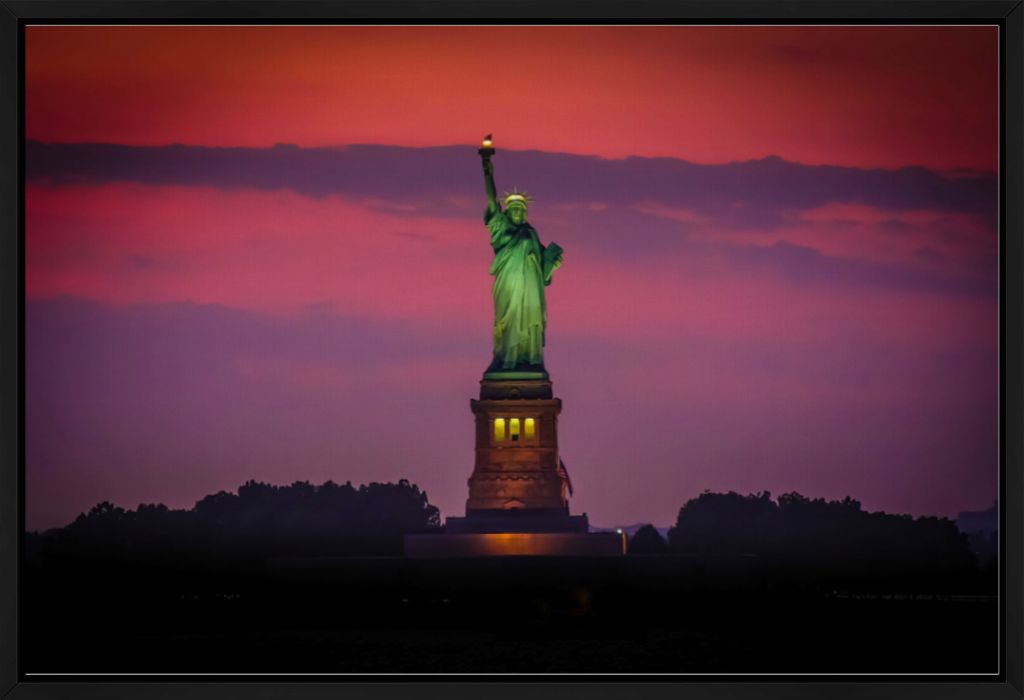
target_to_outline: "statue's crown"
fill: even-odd
[[[512,203],[516,203],[520,204],[524,207],[528,207],[529,203],[533,201],[533,198],[525,192],[519,192],[516,188],[510,193],[506,193],[503,201],[506,208]]]

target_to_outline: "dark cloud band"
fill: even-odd
[[[684,208],[731,222],[769,225],[785,211],[805,210],[833,202],[862,204],[897,211],[924,209],[975,214],[995,223],[997,188],[993,173],[943,174],[919,166],[892,170],[799,164],[776,157],[721,164],[697,164],[676,159],[630,157],[618,160],[542,151],[502,151],[495,160],[501,185],[524,187],[539,194],[538,205],[598,202],[624,207],[642,202]],[[340,195],[426,204],[440,196],[475,196],[481,194],[482,184],[474,148],[459,146],[419,148],[379,145],[355,145],[342,148],[302,148],[285,144],[267,148],[219,148],[179,145],[140,147],[111,144],[51,144],[29,141],[26,153],[26,178],[58,184],[130,181],[154,185],[186,185],[225,188],[289,189],[309,197]]]

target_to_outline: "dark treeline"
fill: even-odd
[[[65,527],[29,536],[28,553],[49,559],[108,558],[141,562],[179,558],[254,559],[281,557],[367,555],[401,555],[403,534],[436,531],[440,524],[439,511],[419,488],[403,479],[397,483],[373,483],[356,487],[349,483],[341,485],[329,481],[319,486],[303,481],[280,487],[249,480],[234,493],[222,492],[204,497],[190,510],[172,510],[163,505],[139,505],[136,510],[127,510],[104,501]]]
[[[235,494],[223,491],[204,497],[190,510],[172,510],[162,505],[141,505],[132,512],[103,501],[65,527],[29,535],[29,556],[41,554],[63,558],[106,556],[143,561],[152,558],[203,556],[249,558],[401,555],[404,533],[440,531],[440,514],[420,488],[404,479],[398,482],[361,485],[299,482],[280,487],[249,480]],[[705,492],[685,503],[666,539],[650,524],[639,529],[630,540],[630,554],[642,555],[755,556],[793,564],[805,563],[820,571],[885,568],[949,574],[978,568],[969,540],[950,519],[867,513],[855,499],[827,500],[787,492],[774,500],[768,492],[747,495]]]
[[[403,534],[441,531],[440,514],[416,485],[403,481],[363,485],[297,482],[285,487],[249,481],[234,493],[222,492],[205,497],[188,510],[172,510],[163,505],[141,505],[133,511],[102,502],[65,527],[28,536],[29,557],[63,561],[107,559],[141,563],[193,559],[248,561],[278,558],[349,556],[401,556]],[[652,525],[641,527],[630,540],[630,553],[719,557],[752,557],[796,571],[812,572],[822,576],[942,578],[976,574],[980,570],[967,538],[950,519],[866,512],[856,500],[827,501],[790,493],[774,499],[766,492],[750,495],[706,492],[684,504],[666,540]]]
[[[687,502],[680,510],[676,521],[664,539],[652,525],[641,527],[629,542],[632,554],[682,554],[712,556],[754,556],[793,571],[812,570],[819,576],[848,583],[859,579],[932,580],[974,576],[980,570],[968,538],[951,519],[863,511],[860,502],[848,497],[838,502],[807,498],[797,493],[784,494],[773,500],[769,492],[744,496],[733,492],[724,494],[707,492]]]
[[[706,493],[684,504],[667,539],[651,526],[640,527],[631,540],[633,557],[522,557],[432,560],[401,557],[404,533],[441,531],[439,512],[417,486],[403,480],[396,484],[295,484],[278,487],[250,481],[234,492],[208,496],[186,511],[145,504],[131,511],[103,502],[63,528],[28,534],[23,580],[26,669],[43,671],[242,672],[608,671],[777,672],[990,672],[997,657],[995,575],[977,566],[966,539],[949,520],[863,512],[858,502],[810,500],[794,493],[779,497]]]

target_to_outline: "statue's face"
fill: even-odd
[[[513,203],[508,206],[507,213],[509,220],[514,224],[518,225],[522,224],[526,221],[527,211],[526,207],[517,203]]]

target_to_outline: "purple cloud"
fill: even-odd
[[[503,151],[496,158],[498,185],[510,189],[515,185],[537,193],[539,206],[595,201],[621,207],[649,201],[712,215],[722,222],[762,227],[779,223],[786,211],[809,209],[833,202],[858,203],[896,211],[922,209],[975,214],[995,222],[997,192],[993,173],[953,177],[921,167],[886,170],[792,163],[777,157],[722,164],[698,164],[676,159],[630,157],[618,160],[543,151]],[[140,147],[111,144],[51,144],[29,141],[26,152],[26,174],[29,180],[43,180],[58,184],[133,181],[155,185],[199,185],[229,188],[290,189],[313,198],[336,194],[437,206],[438,197],[479,197],[482,186],[476,155],[471,147],[457,146],[414,148],[380,145],[354,145],[342,148],[302,148],[288,144],[269,148],[219,148],[179,145]],[[477,207],[466,213],[478,217]]]

